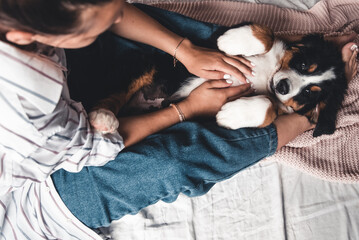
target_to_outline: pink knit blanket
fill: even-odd
[[[250,21],[267,25],[273,29],[277,35],[287,35],[311,33],[315,32],[333,36],[354,32],[359,33],[359,0],[323,0],[319,2],[309,10],[304,12],[270,5],[248,3],[228,1],[210,0],[212,1],[171,2],[152,4],[158,7],[186,15],[198,20],[230,26],[245,21]],[[338,116],[336,132],[332,135],[326,135],[316,138],[312,138],[312,130],[299,136],[269,159],[285,163],[320,178],[332,181],[353,182],[359,181],[359,73],[350,82],[347,95]],[[359,36],[355,41],[359,44]]]

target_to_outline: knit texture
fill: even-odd
[[[307,11],[301,11],[269,5],[227,1],[212,0],[210,1],[176,2],[164,2],[151,5],[180,13],[198,20],[229,26],[246,21],[256,22],[271,27],[277,35],[288,35],[314,33],[322,33],[328,36],[336,36],[359,31],[359,0],[322,0]],[[280,150],[273,156],[268,159],[285,163],[297,168],[314,176],[331,181],[350,182],[359,182],[359,73],[349,82],[349,89],[338,116],[336,132],[332,135],[324,135],[316,138],[312,138],[312,130],[299,136]],[[359,36],[354,42],[359,43]]]

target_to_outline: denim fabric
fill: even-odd
[[[141,209],[160,200],[171,202],[175,200],[181,192],[191,197],[199,196],[206,193],[215,183],[229,178],[241,170],[274,153],[277,146],[277,136],[274,124],[262,129],[248,129],[230,130],[218,127],[215,122],[205,123],[183,122],[147,138],[143,141],[120,152],[116,159],[101,167],[85,167],[80,173],[71,173],[61,170],[56,172],[51,176],[58,192],[65,204],[76,217],[89,227],[94,228],[109,225],[112,220],[116,220],[127,214],[135,214]]]

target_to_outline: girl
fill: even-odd
[[[70,99],[62,66],[65,60],[62,51],[50,51],[41,45],[66,48],[80,48],[92,43],[98,35],[108,29],[125,37],[150,44],[172,54],[193,73],[206,78],[222,79],[227,73],[245,81],[244,74],[251,74],[250,63],[240,58],[231,58],[210,50],[200,48],[164,28],[151,18],[121,0],[52,0],[0,0],[0,29],[2,37],[0,44],[0,103],[3,114],[0,123],[0,236],[5,239],[101,239],[90,229],[108,225],[111,221],[138,210],[159,200],[174,201],[180,192],[193,196],[204,194],[217,182],[228,178],[237,172],[271,154],[296,136],[312,127],[305,117],[294,114],[278,118],[274,124],[262,129],[244,129],[233,131],[219,128],[212,124],[186,122],[172,126],[180,121],[177,109],[167,108],[153,113],[135,117],[120,119],[119,133],[104,136],[92,131],[87,120],[87,116],[81,104]],[[252,92],[249,84],[229,88],[231,83],[224,80],[211,80],[198,87],[189,97],[177,105],[187,120],[195,116],[213,116],[227,100],[243,96]],[[128,148],[128,147],[147,137],[143,142]],[[43,50],[36,54],[28,49]],[[150,135],[166,128],[161,134]]]

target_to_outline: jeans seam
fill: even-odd
[[[274,147],[273,141],[278,142],[274,139],[276,139],[273,135],[277,134],[276,133],[276,129],[275,127],[267,130],[267,134],[263,134],[253,137],[252,139],[260,137],[267,135],[269,138],[269,152],[264,158],[257,160],[259,161],[253,162],[251,163],[242,168],[240,171],[235,171],[228,174],[224,177],[213,180],[205,179],[203,179],[203,183],[205,181],[211,182],[215,182],[215,183],[223,180],[228,179],[239,172],[257,163],[263,159],[273,154],[274,151],[275,153],[276,147]],[[237,141],[240,141],[247,139],[245,138],[240,138],[242,139]],[[198,187],[200,185],[199,183]]]
[[[268,134],[270,139],[269,152],[266,157],[268,157],[274,154],[278,145],[278,141],[277,132],[275,127],[273,127],[273,128],[269,130],[269,134]]]

